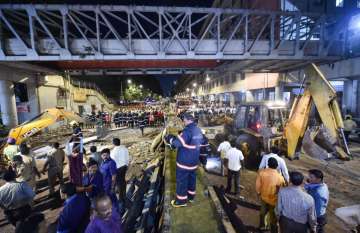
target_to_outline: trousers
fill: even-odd
[[[265,225],[265,218],[266,214],[269,214],[269,221],[270,229],[271,233],[278,233],[277,220],[274,209],[275,209],[275,206],[269,204],[261,200],[260,220],[260,227],[264,227]]]
[[[116,181],[116,184],[119,195],[119,199],[122,203],[123,202],[125,201],[126,193],[126,182],[125,178],[126,176],[127,166],[123,166],[117,169]]]
[[[188,170],[177,167],[176,168],[176,201],[179,203],[186,203],[188,199],[190,200],[194,199],[196,192],[196,169],[192,170]]]
[[[236,195],[240,193],[240,169],[239,171],[235,171],[228,169],[227,180],[227,186],[226,190],[227,192],[231,192],[232,188],[232,181],[234,178],[234,183]]]
[[[293,220],[283,216],[281,216],[280,221],[280,225],[281,233],[308,233],[308,228],[307,224],[304,224],[296,222]]]

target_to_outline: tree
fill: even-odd
[[[141,101],[145,99],[147,97],[152,97],[156,95],[148,89],[143,89],[136,85],[132,84],[133,85],[129,85],[125,90],[124,95],[125,100],[129,101],[133,101],[137,100]]]

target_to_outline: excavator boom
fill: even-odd
[[[285,127],[284,135],[287,141],[288,148],[287,150],[289,158],[293,158],[296,151],[299,145],[300,140],[302,139],[307,128],[310,111],[313,103],[315,105],[323,124],[326,128],[331,136],[337,140],[338,147],[335,148],[340,158],[345,159],[350,155],[346,142],[343,135],[343,131],[344,125],[340,109],[336,97],[336,92],[334,89],[315,64],[312,64],[305,69],[306,81],[306,85],[303,94],[297,98],[294,102],[289,118]]]

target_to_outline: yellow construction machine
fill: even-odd
[[[24,141],[45,129],[52,126],[56,128],[56,124],[62,125],[65,124],[70,124],[71,122],[84,123],[84,120],[78,115],[76,113],[59,108],[52,108],[46,110],[34,118],[21,124],[14,128],[10,130],[8,138],[13,138],[18,146],[20,144]],[[3,150],[7,145],[5,141],[0,147],[0,155],[1,153],[0,161],[0,165],[4,166],[7,163],[3,155]]]
[[[296,97],[292,107],[290,113],[286,104],[280,101],[266,101],[240,104],[237,109],[233,123],[224,127],[225,134],[229,137],[229,140],[236,140],[236,144],[241,148],[245,156],[245,166],[252,168],[256,168],[261,160],[261,152],[266,151],[272,146],[277,146],[283,154],[286,154],[288,158],[293,159],[297,157],[297,153],[300,149],[304,139],[305,133],[309,131],[309,119],[315,119],[316,117],[310,113],[317,112],[321,121],[322,127],[319,126],[316,131],[312,126],[312,144],[308,147],[306,152],[311,155],[319,152],[311,147],[317,148],[315,145],[315,137],[320,128],[326,136],[324,136],[321,141],[328,146],[324,149],[318,149],[335,155],[339,158],[345,160],[349,158],[350,153],[343,132],[343,122],[340,110],[336,98],[336,92],[317,67],[313,63],[305,69],[305,77],[302,85],[303,93]]]

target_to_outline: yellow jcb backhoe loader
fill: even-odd
[[[80,123],[84,123],[84,120],[78,115],[76,113],[59,108],[52,108],[46,110],[34,118],[26,122],[25,122],[10,130],[8,138],[13,138],[18,146],[20,144],[24,141],[48,127],[62,121],[69,123],[73,121]],[[5,141],[0,147],[0,168],[6,166],[8,161],[4,157],[3,150],[7,145]]]
[[[340,110],[336,98],[336,92],[317,67],[313,63],[305,69],[304,92],[296,98],[291,109],[289,116],[286,104],[278,101],[247,102],[238,106],[233,123],[224,127],[225,135],[229,136],[229,140],[236,140],[236,144],[242,149],[245,157],[245,165],[249,168],[257,168],[261,158],[261,152],[266,151],[272,146],[277,146],[288,158],[292,159],[296,157],[296,153],[300,150],[304,137],[305,132],[309,127],[309,120],[311,109],[315,106],[320,116],[323,125],[329,135],[323,141],[331,138],[331,150],[341,159],[347,160],[350,154],[343,132],[343,122]]]

